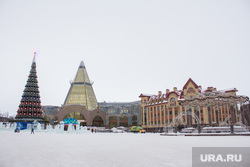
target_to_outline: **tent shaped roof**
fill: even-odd
[[[98,106],[97,100],[91,83],[85,66],[83,62],[84,61],[81,61],[74,80],[71,84],[71,86],[67,96],[65,100],[64,105],[70,105],[74,104],[85,105],[88,110],[92,110],[97,108]]]

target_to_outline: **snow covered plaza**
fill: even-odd
[[[154,133],[139,134],[127,133],[103,133],[65,134],[38,132],[31,136],[30,131],[22,131],[19,133],[14,133],[11,131],[0,131],[1,138],[0,139],[1,146],[0,159],[0,166],[3,167],[35,167],[80,166],[94,167],[98,166],[107,167],[111,166],[115,167],[119,166],[120,167],[136,166],[141,167],[159,167],[163,166],[172,167],[192,167],[192,147],[250,147],[249,136],[214,136],[202,137],[172,136],[160,136],[160,134]]]

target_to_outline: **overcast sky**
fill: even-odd
[[[168,87],[171,91],[175,85],[180,90],[190,77],[203,88],[213,86],[218,89],[237,88],[242,95],[250,95],[249,77],[250,51],[250,1],[236,0],[207,0],[185,1],[149,0],[67,0],[0,0],[0,112],[16,113],[29,73],[34,51],[37,50],[37,71],[42,105],[62,105],[70,87],[69,81],[74,79],[80,62],[84,61],[90,78],[94,83],[93,87],[98,101],[117,102],[129,102],[139,100],[138,96],[142,93],[155,94],[160,90],[164,92]]]

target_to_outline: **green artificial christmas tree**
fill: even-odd
[[[35,52],[31,67],[30,73],[28,77],[27,84],[26,82],[25,88],[23,92],[22,98],[20,102],[16,117],[16,119],[21,121],[22,120],[26,122],[29,121],[35,121],[33,120],[42,121],[43,119],[43,113],[41,105],[40,95],[37,77],[36,66],[36,52]]]

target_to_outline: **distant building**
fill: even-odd
[[[83,62],[81,62],[78,68],[74,81],[72,81],[66,98],[63,105],[61,107],[55,106],[43,106],[43,110],[44,112],[45,118],[48,117],[50,122],[53,122],[54,120],[61,121],[69,117],[77,119],[81,125],[92,126],[99,126],[112,127],[123,126],[125,127],[135,125],[139,125],[140,101],[125,103],[108,103],[104,102],[100,103],[97,103],[96,97],[85,66]]]
[[[7,117],[1,116],[0,117],[0,122],[9,122],[11,120],[13,119]]]
[[[105,124],[106,116],[105,112],[101,110],[98,108],[98,104],[93,90],[92,83],[91,83],[85,66],[83,62],[84,61],[82,61],[79,66],[74,80],[71,84],[71,85],[64,103],[62,107],[57,111],[55,112],[55,116],[58,121],[62,121],[66,118],[70,118],[68,117],[74,118],[78,120],[78,122],[81,122],[81,125],[94,126],[104,126]]]
[[[134,102],[129,102],[127,103],[123,102],[119,102],[109,103],[105,102],[99,103],[99,108],[105,112],[106,114],[106,126],[109,127],[114,127],[123,126],[125,127],[136,126],[140,124],[139,120],[140,106],[140,101],[136,101]]]
[[[144,94],[140,94],[142,111],[140,117],[143,127],[150,131],[162,131],[164,127],[169,126],[177,127],[180,129],[186,127],[195,127],[199,124],[202,126],[217,126],[229,124],[238,124],[242,123],[242,112],[239,111],[237,105],[242,105],[250,99],[246,96],[237,96],[236,94],[237,90],[235,88],[226,90],[219,90],[218,92],[216,88],[210,87],[204,90],[199,86],[190,78],[186,83],[180,91],[175,86],[171,92],[168,88],[164,94],[160,90],[157,95],[152,95]]]

